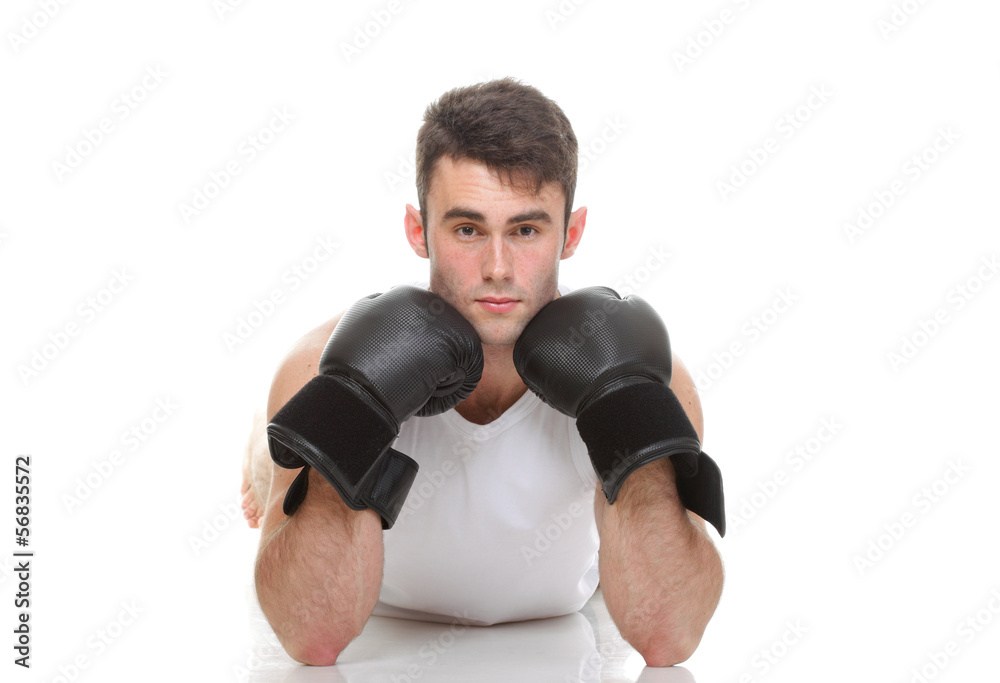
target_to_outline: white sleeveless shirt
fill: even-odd
[[[591,598],[598,584],[598,535],[594,513],[594,498],[598,483],[575,420],[548,406],[529,390],[497,419],[483,426],[468,422],[453,409],[433,417],[414,417],[405,422],[393,447],[415,459],[420,469],[393,528],[383,533],[384,555],[383,582],[374,615],[479,625],[557,616],[577,611]]]

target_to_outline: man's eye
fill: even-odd
[[[471,236],[475,234],[475,229],[471,226],[462,226],[458,228],[458,232],[463,236]]]
[[[518,229],[520,234],[527,237],[531,236],[538,231],[534,227],[528,226],[523,226]]]

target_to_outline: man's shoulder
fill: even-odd
[[[273,378],[268,400],[267,416],[268,420],[300,389],[317,374],[320,357],[333,331],[346,311],[342,311],[303,335],[295,343],[280,363]],[[425,288],[429,287],[428,281],[402,283]]]
[[[289,353],[288,358],[293,358],[317,364],[320,356],[335,328],[346,311],[341,311],[332,317],[306,333],[298,340]]]
[[[317,375],[319,360],[325,346],[344,313],[341,312],[304,334],[293,346],[280,363],[273,378],[268,400],[267,416],[269,420],[295,393],[311,379]]]

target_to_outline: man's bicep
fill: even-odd
[[[275,373],[269,392],[267,406],[267,419],[269,423],[276,412],[309,381],[317,375],[320,356],[329,338],[344,313],[341,313],[303,336],[283,359]]]
[[[670,386],[683,407],[698,436],[700,441],[704,442],[704,421],[700,399],[692,378],[686,367],[678,356],[674,353],[672,363],[672,376]]]

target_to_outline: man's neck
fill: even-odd
[[[475,424],[483,425],[492,422],[523,396],[527,388],[514,367],[512,354],[514,346],[483,345],[484,363],[482,378],[471,395],[456,407],[456,411],[465,419]]]

